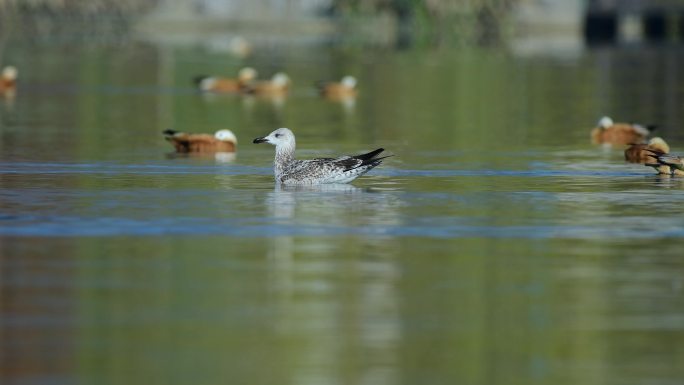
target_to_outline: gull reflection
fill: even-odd
[[[394,384],[398,379],[398,348],[401,337],[398,285],[400,270],[395,259],[393,238],[381,233],[379,239],[370,229],[388,227],[399,224],[398,208],[402,206],[400,199],[394,194],[346,184],[332,184],[312,186],[278,186],[268,194],[265,201],[268,212],[275,224],[268,253],[270,263],[272,292],[277,296],[279,309],[275,324],[277,330],[289,338],[301,338],[301,345],[307,348],[298,350],[297,366],[293,368],[293,382],[303,384],[332,384],[353,357],[341,352],[349,349],[368,353],[364,370],[354,374],[351,382],[365,384]],[[364,252],[371,243],[375,251],[372,259]]]

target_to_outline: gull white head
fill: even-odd
[[[257,72],[254,68],[248,67],[246,67],[241,69],[238,73],[238,79],[245,82],[253,80],[257,77]]]
[[[349,76],[344,76],[341,80],[342,85],[349,88],[355,88],[357,81],[355,77],[351,76],[347,75]]]
[[[218,131],[214,134],[215,138],[221,141],[225,141],[230,142],[237,144],[237,139],[233,132],[227,129],[223,129]]]
[[[18,74],[18,70],[13,66],[7,66],[3,68],[2,73],[2,77],[5,79],[10,80],[14,80],[17,78]]]
[[[253,143],[269,143],[278,147],[290,147],[294,148],[295,144],[295,139],[294,135],[290,129],[286,128],[279,128],[268,135],[264,137],[261,137],[254,139]]]
[[[603,128],[607,128],[614,125],[614,124],[613,120],[609,117],[607,116],[605,116],[601,118],[598,123],[599,127]]]
[[[290,84],[290,78],[286,74],[282,72],[277,72],[279,73],[274,74],[272,78],[272,83],[277,86],[284,87]]]

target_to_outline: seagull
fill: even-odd
[[[381,164],[383,159],[389,156],[377,157],[385,149],[379,148],[368,153],[354,156],[342,156],[335,158],[319,158],[308,160],[298,160],[294,159],[295,145],[295,135],[287,128],[279,128],[266,136],[254,139],[252,143],[269,143],[276,146],[275,153],[274,170],[276,183],[287,185],[311,185],[337,183],[347,183],[364,174],[373,168]]]
[[[655,125],[644,125],[633,123],[616,123],[609,117],[605,116],[598,121],[598,126],[591,130],[591,135],[592,143],[597,144],[627,144],[643,142],[656,127]]]
[[[214,135],[208,134],[192,134],[180,132],[170,129],[163,131],[165,139],[173,145],[178,153],[198,153],[235,152],[237,144],[237,139],[233,132],[227,129],[218,130]]]

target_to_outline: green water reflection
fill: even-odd
[[[472,239],[430,241],[422,239],[364,239],[357,237],[307,238],[277,237],[266,240],[194,237],[175,239],[134,239],[120,238],[65,240],[25,239],[4,241],[3,255],[22,254],[4,265],[4,312],[8,314],[3,341],[8,360],[2,372],[11,380],[47,374],[88,383],[216,383],[229,379],[236,383],[431,383],[456,382],[479,383],[646,383],[656,378],[681,379],[682,341],[682,267],[679,247],[665,244],[655,256],[651,242],[624,243]]]

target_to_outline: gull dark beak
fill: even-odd
[[[259,143],[263,143],[267,142],[267,141],[266,137],[258,137],[260,138],[255,138],[253,141],[253,143],[257,144]]]

